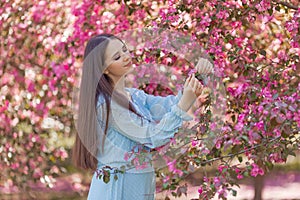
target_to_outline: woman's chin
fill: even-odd
[[[132,65],[129,66],[124,68],[128,69],[127,70],[126,74],[133,72],[134,69]]]

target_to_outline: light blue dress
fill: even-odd
[[[111,102],[111,110],[109,120],[109,126],[104,147],[104,154],[98,153],[97,157],[98,161],[98,170],[107,165],[113,167],[120,167],[131,161],[129,158],[126,162],[124,158],[125,153],[131,151],[138,144],[145,144],[144,148],[150,152],[150,149],[164,145],[170,140],[182,125],[183,121],[188,121],[193,118],[177,106],[182,94],[181,90],[177,95],[171,95],[164,97],[149,95],[141,90],[133,88],[125,88],[131,95],[133,104],[139,114],[141,114],[146,120],[141,121],[140,117],[120,106],[114,101]],[[112,174],[109,183],[104,183],[102,179],[96,179],[97,173],[95,172],[92,179],[88,196],[88,200],[155,200],[155,173],[153,167],[150,165],[142,170],[133,168],[129,169],[123,174],[117,172],[118,179],[114,180],[113,169],[111,172]],[[103,96],[99,96],[97,107],[98,114],[99,128],[103,129],[102,115],[106,112],[105,102]],[[102,149],[100,144],[99,149]]]

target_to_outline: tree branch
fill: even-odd
[[[213,158],[209,160],[201,162],[200,165],[202,165],[214,162],[220,160],[224,159],[225,158],[232,158],[238,155],[242,154],[246,152],[257,148],[263,146],[268,145],[273,142],[281,138],[281,136],[280,136],[267,140],[259,144],[255,145],[254,146],[240,151],[236,153],[232,153],[225,155],[219,157]],[[186,155],[184,153],[177,158],[177,160],[182,158]],[[159,170],[160,170],[166,166],[158,168],[156,169]],[[181,146],[179,147],[183,147],[185,144]],[[187,144],[189,143],[185,143]]]
[[[289,3],[288,2],[275,0],[276,3],[279,4],[280,4],[287,7],[288,8],[296,10],[300,9],[298,8],[300,7],[291,4]]]
[[[281,138],[280,136],[273,138],[270,140],[268,140],[260,144],[253,146],[253,147],[242,150],[236,153],[233,153],[226,155],[211,159],[201,163],[201,164],[205,164],[210,163],[215,161],[220,160],[224,158],[228,158],[231,157],[231,158],[235,156],[239,155],[251,150],[258,148],[258,147],[267,145],[272,142]]]

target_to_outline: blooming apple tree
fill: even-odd
[[[91,36],[105,32],[118,34],[131,29],[150,27],[172,30],[190,36],[191,40],[204,48],[215,69],[215,76],[223,83],[225,90],[226,107],[222,110],[224,118],[212,118],[212,104],[209,100],[198,103],[200,107],[194,109],[195,123],[190,125],[190,129],[180,129],[176,137],[166,146],[157,149],[156,157],[161,157],[165,165],[156,171],[159,178],[158,184],[162,190],[171,190],[174,197],[187,193],[187,185],[182,182],[186,176],[198,169],[203,172],[203,179],[199,181],[199,199],[209,199],[217,194],[219,198],[225,199],[230,191],[234,196],[237,192],[232,188],[238,180],[246,177],[263,175],[271,169],[274,163],[284,163],[289,155],[294,155],[299,148],[300,108],[299,87],[300,69],[299,59],[300,49],[300,7],[299,2],[295,0],[278,1],[254,0],[224,1],[220,0],[200,1],[187,0],[177,1],[83,1],[79,3],[71,0],[65,1],[50,1],[40,1],[35,3],[28,1],[1,2],[0,19],[2,27],[1,34],[5,39],[1,46],[1,97],[0,102],[1,108],[0,133],[2,138],[0,151],[2,172],[1,181],[9,180],[15,184],[26,181],[29,177],[49,184],[52,176],[63,170],[58,163],[68,157],[66,149],[71,145],[62,138],[70,136],[73,129],[71,111],[71,91],[76,82],[76,75],[80,68],[85,44]],[[195,63],[188,63],[174,52],[150,46],[133,53],[137,61],[148,64],[159,63],[164,66],[161,71],[155,71],[159,76],[152,76],[153,70],[142,65],[136,68],[134,76],[129,77],[133,85],[155,95],[164,95],[171,94],[179,87],[177,83],[184,79],[191,69],[195,69]],[[182,144],[179,157],[171,154],[177,143]],[[217,169],[213,175],[208,175],[205,169],[213,165]],[[148,77],[146,84],[144,77]],[[215,96],[210,92],[209,96]]]

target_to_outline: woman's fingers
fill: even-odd
[[[210,72],[210,62],[207,60],[206,59],[205,66],[205,74],[211,73]]]
[[[211,62],[206,59],[202,58],[200,58],[195,68],[197,69],[198,73],[203,74],[208,74],[213,72],[213,66]]]
[[[201,95],[203,89],[203,85],[201,83],[195,76],[195,74],[193,74],[189,77],[188,77],[184,85],[184,89],[187,91],[191,91],[192,92],[198,97],[200,95]]]
[[[195,78],[195,74],[193,74],[192,77],[191,84],[190,85],[193,91],[195,91],[198,80]]]
[[[209,62],[206,60],[205,59],[203,66],[203,73],[205,74],[209,73]]]
[[[201,95],[203,87],[201,83],[199,82],[198,82],[195,93],[197,97],[200,95]]]
[[[202,83],[199,81],[197,81],[197,90],[198,88],[197,96],[198,96],[202,93],[203,87]]]
[[[190,86],[193,92],[197,97],[202,93],[202,89],[203,87],[201,83],[196,79],[194,74],[193,73],[192,78],[189,84],[189,88]]]
[[[186,88],[188,86],[191,79],[191,74],[186,80],[184,84],[184,88]]]
[[[186,88],[188,84],[188,81],[189,77],[185,80],[184,87],[185,88]]]
[[[184,90],[189,91],[189,90],[193,90],[191,87],[192,82],[193,78],[193,74],[189,76],[186,80],[184,86]]]

